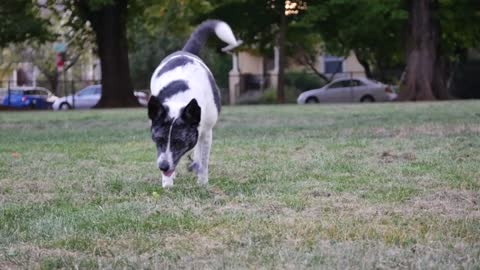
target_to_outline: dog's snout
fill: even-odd
[[[164,172],[168,171],[170,166],[169,165],[167,161],[162,161],[159,165],[159,169]]]

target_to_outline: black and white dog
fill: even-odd
[[[151,121],[151,128],[152,138],[157,148],[157,164],[162,173],[162,187],[172,187],[175,175],[175,171],[181,157],[193,150],[193,160],[188,169],[196,172],[198,184],[208,184],[208,165],[212,139],[212,130],[217,120],[221,106],[218,88],[214,79],[209,69],[198,56],[201,49],[210,35],[214,33],[223,41],[234,47],[239,45],[230,27],[224,22],[216,20],[208,20],[199,25],[187,41],[183,49],[166,57],[156,69],[152,76],[150,86],[152,96],[148,104],[148,115]]]

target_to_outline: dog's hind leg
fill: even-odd
[[[198,156],[200,163],[200,168],[197,173],[198,179],[197,178],[197,183],[201,185],[205,185],[208,184],[208,165],[211,147],[212,141],[212,131],[211,129],[207,131],[206,131],[200,135],[198,143]]]

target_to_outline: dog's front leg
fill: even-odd
[[[208,130],[200,134],[199,140],[198,143],[198,156],[200,164],[200,168],[197,173],[198,179],[197,178],[197,183],[201,185],[205,185],[208,184],[208,164],[212,141],[212,130]]]

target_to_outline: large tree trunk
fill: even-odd
[[[87,17],[90,22],[95,33],[101,65],[102,81],[102,95],[100,100],[96,106],[97,108],[106,107],[128,107],[139,106],[138,101],[134,95],[129,69],[128,52],[126,33],[126,21],[128,0],[115,0],[112,4],[103,6],[101,8],[93,10],[86,6],[85,1],[80,1],[84,9],[87,8]]]
[[[367,78],[372,78],[372,72],[369,64],[367,58],[366,53],[360,49],[355,49],[357,50],[354,50],[355,55],[360,64],[362,65],[365,71]]]
[[[281,12],[280,16],[281,18],[280,25],[278,42],[279,52],[279,68],[278,72],[277,93],[277,103],[285,103],[285,66],[286,62],[285,55],[286,37],[287,25],[287,20],[285,12],[285,8],[284,5],[282,9],[281,7]]]
[[[407,101],[426,100],[444,99],[448,97],[446,89],[446,65],[440,51],[440,29],[438,17],[438,0],[409,0],[409,36],[407,52],[407,63],[405,83],[399,95],[399,100]]]

